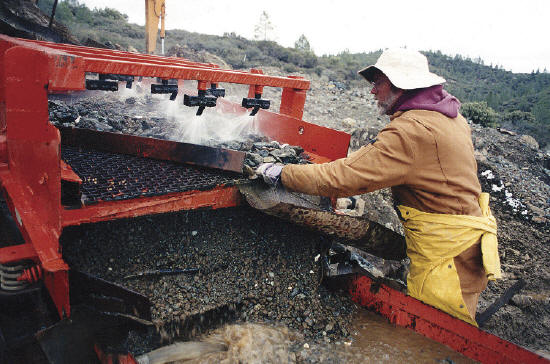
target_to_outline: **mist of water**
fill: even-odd
[[[235,141],[240,142],[247,140],[252,135],[260,135],[257,127],[256,118],[248,115],[248,113],[235,114],[231,113],[223,113],[217,108],[206,108],[200,116],[196,115],[198,107],[190,107],[183,105],[183,92],[180,91],[176,100],[169,100],[169,95],[150,95],[155,101],[155,113],[160,117],[165,117],[169,122],[177,124],[174,133],[170,139],[177,141],[197,144],[212,145]],[[145,100],[147,93],[139,92],[139,86],[131,89],[122,89],[118,92],[118,96],[122,100],[129,97],[133,97]]]
[[[226,114],[222,113],[216,108],[210,108],[205,110],[201,116],[196,116],[196,108],[187,107],[178,102],[170,102],[169,100],[162,102],[159,106],[163,109],[167,116],[178,123],[175,139],[179,141],[197,144],[215,144],[233,141],[244,141],[249,135],[258,133],[255,121],[255,117],[251,117],[246,114]]]

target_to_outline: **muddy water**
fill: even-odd
[[[352,334],[353,340],[348,350],[356,358],[364,358],[353,362],[364,362],[365,358],[370,362],[376,362],[393,363],[397,362],[406,363],[474,363],[476,362],[454,351],[448,347],[405,328],[397,327],[389,323],[382,317],[374,313],[364,310],[359,310]]]
[[[439,363],[443,364],[452,363],[458,364],[475,362],[445,346],[407,329],[396,327],[388,323],[384,318],[365,310],[359,310],[355,318],[350,339],[332,343],[328,339],[317,342],[306,342],[300,334],[285,327],[277,327],[266,325],[249,323],[225,326],[203,339],[202,343],[196,343],[196,355],[193,355],[193,343],[188,343],[186,352],[181,355],[186,358],[173,363]],[[204,345],[223,348],[206,354],[202,350]]]

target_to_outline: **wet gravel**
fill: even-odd
[[[183,334],[188,338],[193,336],[179,331],[187,318],[221,307],[228,307],[237,313],[231,318],[240,321],[278,323],[301,332],[307,340],[341,340],[349,335],[349,324],[356,305],[346,296],[332,293],[320,284],[321,268],[315,258],[324,244],[330,243],[323,236],[244,207],[217,210],[189,211],[99,223],[66,229],[61,239],[65,258],[71,267],[117,283],[147,296],[151,300],[153,318],[166,343]],[[199,268],[197,273],[157,275],[125,278],[141,271]],[[199,326],[195,334],[202,332]]]
[[[135,89],[112,94],[103,92],[88,91],[67,95],[51,95],[48,105],[50,122],[58,126],[75,127],[108,132],[128,134],[167,140],[179,141],[226,148],[236,150],[252,150],[252,144],[258,142],[268,142],[268,139],[255,132],[251,118],[236,116],[221,116],[212,109],[200,116],[195,116],[195,109],[181,105],[180,100],[171,101],[162,95],[151,95],[144,92],[137,84]]]
[[[235,120],[228,120],[227,116],[221,118],[211,114],[203,116],[204,123],[191,113],[191,109],[178,105],[176,101],[169,101],[162,97],[132,92],[133,96],[113,95],[86,92],[76,96],[60,96],[49,100],[49,118],[53,124],[59,126],[83,128],[109,132],[129,134],[162,139],[186,142],[247,152],[245,165],[253,169],[264,163],[299,164],[309,163],[309,156],[302,147],[285,144],[273,141],[255,131],[253,118],[240,117],[236,123],[244,124],[237,130],[231,130],[231,124]],[[211,128],[218,129],[218,134],[212,132]],[[229,128],[225,132],[219,132],[225,128]],[[170,112],[170,107],[177,111]]]
[[[322,274],[319,261],[315,259],[323,245],[330,244],[325,237],[261,213],[247,206],[221,210],[188,211],[67,228],[61,238],[64,257],[71,267],[113,282],[147,296],[151,301],[155,332],[146,334],[132,333],[128,344],[133,353],[140,353],[177,339],[187,340],[228,322],[257,322],[282,325],[303,335],[304,340],[329,342],[342,340],[350,335],[350,321],[356,306],[348,297],[330,292],[320,284]],[[263,163],[308,163],[308,156],[302,148],[267,140],[249,127],[242,127],[234,140],[227,140],[208,133],[207,125],[212,119],[205,118],[206,124],[182,124],[182,115],[158,110],[175,105],[161,98],[133,92],[131,96],[88,93],[80,96],[54,98],[49,101],[50,119],[55,125],[69,126],[196,143],[247,151],[245,163],[251,170]],[[189,112],[177,105],[178,112]],[[188,120],[197,120],[187,114]],[[237,120],[241,124],[249,121]]]

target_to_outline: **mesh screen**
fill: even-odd
[[[100,201],[110,201],[162,195],[170,193],[198,190],[205,191],[221,185],[230,186],[245,178],[236,173],[188,165],[183,165],[168,161],[155,160],[141,157],[106,152],[69,146],[62,146],[61,150],[62,158],[79,176],[83,180],[81,188],[83,203],[88,204]]]

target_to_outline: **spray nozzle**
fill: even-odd
[[[215,107],[217,99],[216,97],[208,94],[206,88],[206,81],[198,81],[198,96],[193,96],[184,94],[184,105],[192,107],[197,106],[199,107],[197,111],[196,115],[201,115],[205,108],[206,107]]]
[[[269,109],[270,105],[270,100],[262,99],[263,86],[256,85],[254,88],[255,94],[255,98],[243,98],[242,103],[243,108],[253,108],[249,116],[254,116],[258,112],[260,108],[263,109]]]
[[[217,97],[225,97],[225,89],[221,88],[218,88],[216,83],[211,83],[211,87],[207,90],[207,93],[211,95]]]
[[[170,100],[175,100],[177,96],[178,90],[177,80],[169,82],[169,80],[161,80],[162,84],[151,84],[151,93],[154,94],[171,94],[170,96]]]
[[[109,74],[99,74],[99,80],[86,79],[86,89],[91,90],[114,91],[118,91],[118,82],[121,81],[126,82],[126,88],[132,89],[131,88],[134,80],[134,76],[129,75]]]

